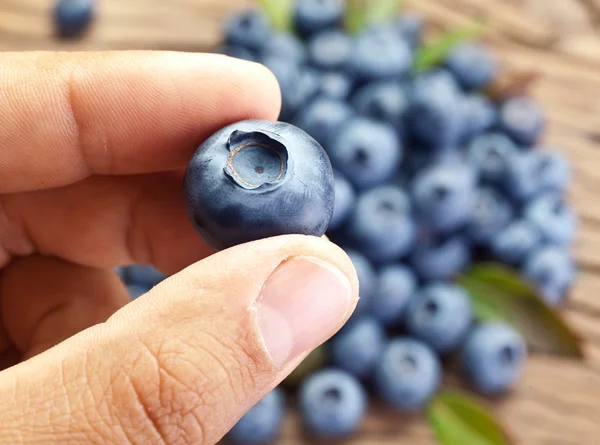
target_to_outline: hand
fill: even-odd
[[[4,369],[0,374],[0,445],[41,444],[215,444],[233,425],[241,415],[280,382],[312,350],[336,332],[351,314],[357,299],[357,277],[347,256],[327,240],[300,236],[286,236],[248,244],[201,259],[210,253],[189,224],[182,197],[182,174],[193,151],[211,133],[232,122],[248,118],[277,119],[280,95],[274,76],[259,65],[218,56],[195,54],[133,52],[85,54],[4,54],[0,60],[0,350]],[[173,276],[130,305],[126,290],[112,268],[133,263],[150,263]]]

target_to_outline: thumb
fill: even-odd
[[[220,440],[242,415],[287,376],[307,354],[335,333],[352,313],[358,297],[358,283],[350,260],[339,248],[323,239],[300,236],[286,236],[251,243],[218,253],[182,271],[118,312],[106,322],[86,330],[55,347],[0,374],[0,400],[13,401],[0,410],[0,445],[44,443],[194,444],[211,445]]]

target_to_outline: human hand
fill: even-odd
[[[215,444],[235,423],[240,416],[281,381],[313,349],[330,337],[346,321],[356,304],[358,283],[351,262],[341,250],[324,239],[290,235],[251,243],[212,255],[196,234],[188,220],[182,196],[182,176],[193,151],[211,132],[241,119],[277,119],[280,93],[273,75],[259,65],[214,55],[138,52],[77,54],[28,53],[2,55],[0,64],[0,340],[0,377],[0,445],[41,444]],[[150,263],[172,276],[130,305],[126,290],[113,268],[132,263]]]

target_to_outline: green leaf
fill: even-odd
[[[427,413],[428,422],[434,433],[442,445],[511,445],[513,442],[502,426],[487,409],[483,404],[476,399],[462,392],[451,390],[447,390],[438,394],[428,408]]]
[[[453,48],[461,42],[473,39],[482,35],[486,28],[484,21],[477,21],[477,22],[451,30],[439,36],[432,41],[425,44],[419,49],[415,57],[414,70],[417,73],[425,71],[438,65],[444,61]]]
[[[266,15],[269,19],[274,29],[275,29],[281,32],[288,32],[292,31],[292,24],[294,0],[260,0],[261,6]]]
[[[511,324],[520,331],[525,338],[530,348],[541,352],[577,358],[583,358],[584,354],[582,349],[580,337],[576,334],[559,313],[547,305],[539,296],[533,287],[521,279],[517,273],[509,268],[502,265],[490,263],[485,263],[473,267],[458,278],[458,282],[467,290],[471,297],[477,318],[482,321],[501,320]]]
[[[394,18],[401,8],[403,0],[348,0],[346,8],[346,12],[345,23],[347,31],[353,34],[358,33],[372,25],[385,22]]]

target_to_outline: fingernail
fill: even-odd
[[[284,261],[272,274],[265,283],[257,303],[257,324],[265,346],[274,365],[280,367],[302,354],[315,348],[336,332],[339,328],[350,308],[351,300],[351,287],[348,278],[336,267],[316,258],[299,257]]]

